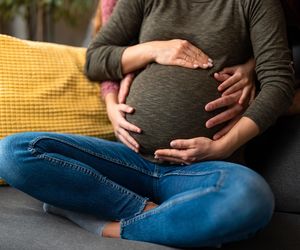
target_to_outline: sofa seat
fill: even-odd
[[[43,211],[41,202],[11,187],[0,187],[0,250],[7,250],[87,250],[98,249],[96,250],[137,249],[145,250],[149,249],[166,250],[171,248],[157,245],[131,241],[102,238],[88,232],[79,227],[66,219],[45,213]]]
[[[121,250],[125,249],[133,250],[137,249],[142,250],[146,250],[151,249],[160,250],[175,249],[168,247],[146,243],[116,239],[101,238],[86,231],[69,221],[63,218],[44,213],[42,209],[42,203],[19,191],[11,187],[0,187],[0,250],[7,250],[85,250]],[[234,250],[238,249],[243,250],[293,250],[300,249],[300,214],[280,213],[275,213],[271,222],[266,229],[258,233],[256,237],[249,240],[223,246],[222,249]]]

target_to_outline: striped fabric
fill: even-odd
[[[79,134],[110,139],[114,139],[113,129],[107,117],[105,106],[101,101],[100,94],[100,89],[98,84],[92,83],[86,78],[83,72],[83,68],[85,57],[85,49],[68,46],[49,43],[35,42],[22,40],[4,35],[0,35],[0,139],[13,133],[28,131],[46,131]]]

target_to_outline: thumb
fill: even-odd
[[[119,103],[124,103],[126,102],[126,98],[128,95],[131,85],[133,81],[133,74],[127,74],[123,80],[122,80],[120,84],[120,88],[118,96],[118,99]]]
[[[228,74],[233,75],[235,72],[237,68],[236,66],[231,66],[233,67],[226,67],[219,72],[221,74]]]
[[[227,74],[219,73],[214,73],[214,78],[219,82],[223,82],[230,78],[231,75]]]
[[[183,149],[181,150],[191,148],[194,146],[194,140],[192,139],[179,139],[171,141],[170,146],[175,149]]]

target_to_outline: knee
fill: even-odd
[[[274,208],[274,197],[272,192],[269,186],[263,178],[258,174],[250,169],[244,168],[236,172],[235,176],[236,180],[232,182],[232,187],[231,192],[233,192],[233,196],[237,205],[236,209],[237,209],[236,214],[240,214],[240,222],[247,224],[249,228],[253,228],[255,232],[256,231],[266,226],[270,220],[273,214]]]
[[[25,169],[24,167],[28,161],[28,159],[31,155],[28,149],[29,145],[32,140],[37,137],[39,133],[35,132],[27,132],[23,133],[18,133],[10,135],[0,140],[0,176],[6,180],[10,184],[13,186],[17,185],[18,180],[24,179]]]

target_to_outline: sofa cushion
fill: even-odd
[[[10,187],[2,187],[0,190],[0,198],[1,202],[0,211],[0,249],[19,250],[38,250],[42,249],[53,250],[66,250],[70,249],[75,250],[117,250],[121,249],[140,250],[170,250],[174,248],[139,242],[116,239],[112,239],[102,238],[92,234],[80,228],[76,225],[65,219],[60,217],[44,213],[42,209],[42,203],[15,189]],[[283,213],[275,213],[271,223],[254,237],[248,240],[229,244],[222,247],[225,250],[272,250],[276,249],[285,250],[294,250],[299,248],[300,242],[300,215]],[[204,250],[208,248],[200,248]]]
[[[300,213],[300,142],[300,115],[282,117],[277,123],[260,136],[251,141],[247,146],[246,155],[246,160],[249,165],[264,176],[267,181],[270,185],[274,193],[276,202],[276,207],[277,211]]]
[[[172,248],[145,243],[123,240],[116,240],[104,238],[90,233],[82,229],[68,220],[54,215],[44,213],[42,207],[42,203],[17,190],[10,187],[1,187],[0,190],[0,250],[40,250],[42,249],[49,250],[118,250],[123,249],[138,250],[168,250]]]
[[[0,186],[2,186],[6,185],[6,183],[0,176]]]
[[[86,135],[110,139],[114,139],[112,127],[107,117],[105,106],[101,101],[99,97],[100,88],[98,84],[92,83],[84,76],[83,69],[86,49],[56,44],[28,41],[22,40],[4,35],[0,35],[0,91],[1,95],[0,102],[0,139],[12,133],[27,131],[47,131],[71,133]]]

